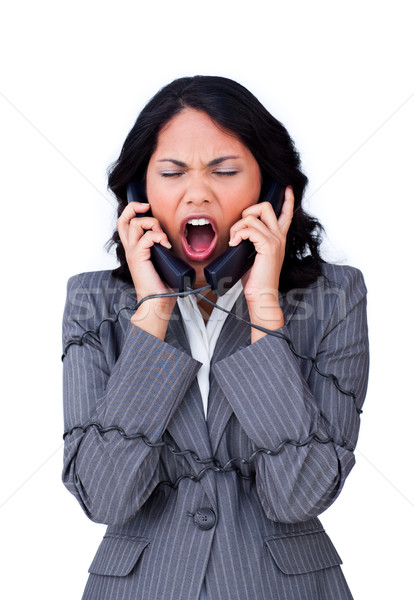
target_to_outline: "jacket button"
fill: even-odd
[[[207,508],[200,508],[195,512],[194,517],[194,522],[197,527],[202,530],[209,530],[215,525],[216,521],[216,515],[211,509]]]

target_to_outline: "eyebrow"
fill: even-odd
[[[238,159],[242,157],[235,155],[226,155],[228,156],[224,156],[216,158],[210,161],[207,166],[214,166],[219,164],[227,160],[232,159]],[[159,159],[158,162],[170,162],[178,166],[183,168],[187,168],[189,166],[185,163],[171,158],[165,158],[163,159]]]

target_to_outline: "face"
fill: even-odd
[[[147,194],[153,216],[158,219],[170,242],[174,253],[195,268],[198,282],[204,282],[203,268],[228,248],[230,227],[240,218],[243,210],[258,201],[261,187],[261,176],[259,166],[248,148],[235,137],[220,130],[218,125],[204,112],[191,109],[185,109],[169,121],[160,132],[156,149],[149,162],[147,172]]]

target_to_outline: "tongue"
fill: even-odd
[[[208,249],[214,237],[214,232],[211,225],[201,225],[195,226],[191,225],[187,225],[187,241],[191,249],[196,252],[202,252]]]

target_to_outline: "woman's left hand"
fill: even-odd
[[[230,246],[235,246],[243,240],[248,238],[254,245],[257,253],[252,267],[244,277],[243,282],[244,291],[249,310],[250,318],[253,323],[271,329],[276,329],[284,325],[283,314],[279,305],[279,280],[285,254],[286,238],[293,216],[294,200],[293,190],[289,185],[285,191],[285,198],[279,218],[277,219],[271,204],[267,202],[258,203],[249,207],[243,211],[242,218],[230,228]],[[265,334],[253,329],[252,334],[252,341],[256,341]]]

